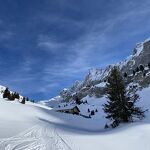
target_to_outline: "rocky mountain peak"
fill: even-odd
[[[140,84],[143,88],[150,85],[150,69],[148,64],[150,63],[150,38],[143,42],[137,43],[133,51],[133,54],[128,57],[127,58],[127,59],[121,62],[114,65],[110,65],[103,69],[95,68],[90,69],[85,78],[83,81],[76,81],[75,84],[68,89],[66,89],[60,92],[60,96],[66,101],[69,101],[73,99],[75,95],[76,96],[78,96],[80,100],[81,99],[87,95],[92,96],[100,97],[104,95],[105,93],[105,86],[104,86],[108,76],[113,66],[118,66],[121,70],[121,71],[123,75],[126,71],[128,77],[127,78],[126,80],[129,85],[132,81],[133,82]],[[140,68],[141,64],[144,68],[145,69],[141,71]]]

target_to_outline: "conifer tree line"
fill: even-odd
[[[143,77],[147,76],[146,75],[145,69],[144,65],[141,64],[135,68],[132,72],[133,76],[135,76],[135,74],[141,71],[143,73]],[[125,78],[129,77],[128,76],[127,72],[125,72],[124,75]],[[146,67],[148,67],[149,70],[150,68],[150,62],[149,62]]]
[[[23,97],[22,99],[20,98],[20,94],[16,92],[11,92],[10,93],[9,88],[6,88],[3,93],[3,98],[7,98],[8,100],[13,101],[16,99],[18,99],[18,100],[21,99],[21,102],[23,104],[25,104],[25,101],[29,101],[28,96],[27,98]]]
[[[129,86],[125,85],[124,80],[120,71],[118,67],[114,67],[111,71],[111,72],[108,78],[106,86],[107,93],[107,97],[108,99],[107,103],[103,105],[103,109],[107,116],[105,117],[110,120],[111,120],[111,124],[109,125],[106,124],[105,128],[111,127],[115,128],[116,127],[121,123],[130,122],[134,121],[134,118],[143,119],[145,116],[144,112],[146,112],[142,110],[142,108],[136,106],[136,102],[139,100],[139,96],[137,93],[138,88],[137,85],[135,85]]]

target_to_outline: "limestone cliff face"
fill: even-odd
[[[127,72],[128,76],[128,78],[127,78],[129,83],[133,81],[134,82],[139,83],[139,84],[142,88],[146,87],[150,85],[150,66],[148,65],[150,62],[150,40],[145,40],[147,41],[137,44],[137,45],[134,50],[133,54],[127,62],[123,65],[122,66],[121,71],[123,72]],[[140,68],[141,64],[144,68],[144,70],[142,71],[137,72],[137,68],[141,69]],[[135,71],[135,75],[133,77],[133,71]]]
[[[150,63],[150,39],[138,44],[137,44],[133,51],[133,54],[126,59],[126,60],[116,64],[120,69],[123,75],[126,71],[127,75],[127,76],[125,79],[127,84],[131,83],[132,82],[138,83],[141,87],[142,88],[144,88],[150,85],[150,68],[148,64]],[[72,100],[76,97],[78,97],[80,99],[88,95],[91,96],[101,97],[106,93],[105,86],[107,79],[108,76],[111,70],[114,65],[110,65],[104,69],[90,69],[88,73],[83,81],[78,81],[73,84],[73,86],[68,89],[65,89],[60,92],[60,96],[67,102]],[[139,69],[141,64],[144,68],[144,70],[143,71],[137,70],[138,67]],[[134,71],[135,73],[135,74],[133,73]]]

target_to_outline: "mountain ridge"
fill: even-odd
[[[150,37],[143,42],[137,43],[134,49],[133,50],[133,54],[129,56],[124,60],[116,64],[109,65],[105,68],[104,69],[98,68],[94,68],[90,69],[88,73],[85,77],[83,81],[76,81],[70,88],[62,90],[59,95],[62,102],[62,98],[65,102],[68,102],[76,98],[77,96],[80,100],[88,95],[91,96],[101,97],[105,95],[105,86],[104,86],[108,76],[111,70],[114,66],[118,66],[120,69],[122,73],[122,74],[127,73],[126,83],[128,84],[132,82],[137,83],[139,84],[141,88],[144,88],[149,86],[150,82],[150,69],[148,65],[150,62],[149,57],[150,59]],[[144,68],[144,70],[142,71],[136,71],[136,69],[140,67],[141,64]],[[54,97],[53,100],[55,99]],[[135,71],[135,75],[134,73]]]

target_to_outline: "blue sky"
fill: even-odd
[[[89,68],[102,68],[112,63],[115,63],[126,58],[132,51],[136,43],[144,40],[150,36],[150,1],[148,0],[97,0],[12,0],[0,0],[0,84],[6,86],[15,91],[18,91],[24,95],[36,100],[47,99],[57,95],[61,89],[68,87],[77,80],[82,80],[87,72]]]

